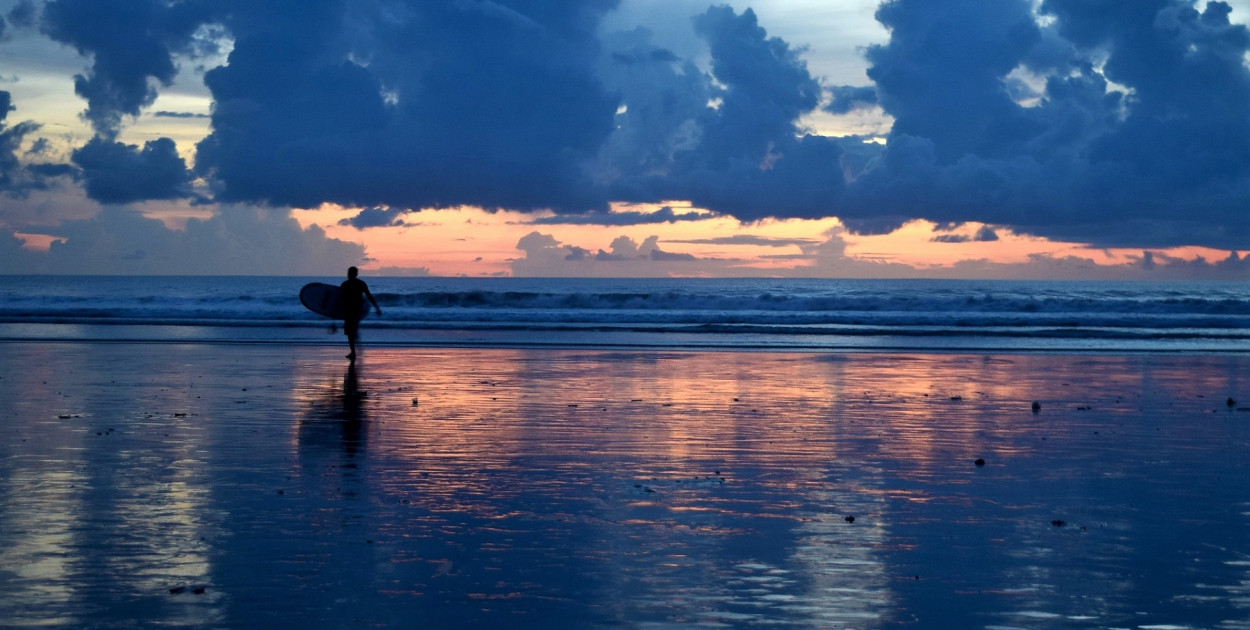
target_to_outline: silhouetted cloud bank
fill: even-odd
[[[360,228],[395,224],[406,211],[467,205],[524,211],[546,209],[612,224],[648,219],[607,213],[610,202],[682,201],[740,219],[838,216],[855,232],[885,232],[917,217],[948,225],[969,222],[1104,246],[1245,248],[1250,237],[1250,76],[1246,65],[1250,30],[1232,21],[1228,3],[1179,0],[1118,2],[1003,0],[886,0],[876,13],[890,40],[866,50],[869,72],[863,85],[824,85],[807,71],[800,46],[769,35],[754,13],[717,5],[689,17],[708,57],[691,60],[656,44],[646,29],[606,32],[601,26],[617,0],[445,0],[272,0],[50,0],[39,13],[26,1],[8,19],[74,48],[91,63],[73,82],[97,136],[74,151],[73,160],[92,199],[110,203],[182,198],[301,207],[332,203],[368,209],[350,223]],[[227,62],[203,74],[213,100],[210,134],[197,145],[190,168],[167,139],[136,146],[117,142],[118,131],[177,77],[182,62],[228,51]],[[836,115],[877,107],[895,121],[883,145],[814,134],[801,121],[821,108]],[[23,123],[0,128],[0,185],[11,190],[18,182],[15,141],[35,130]]]
[[[55,231],[57,238],[47,252],[32,252],[23,248],[20,239],[0,233],[0,269],[16,269],[26,273],[76,274],[88,270],[91,274],[116,275],[309,275],[336,274],[364,259],[365,253],[362,245],[329,238],[320,227],[301,228],[296,220],[281,211],[239,207],[223,209],[218,215],[208,219],[190,219],[183,230],[169,229],[162,222],[116,206],[109,206],[93,218],[67,222]]]

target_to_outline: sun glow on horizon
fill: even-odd
[[[849,233],[838,219],[768,219],[747,224],[681,202],[649,204],[616,204],[597,224],[576,216],[560,222],[552,212],[487,211],[473,206],[402,213],[390,226],[358,228],[349,224],[361,209],[330,205],[291,212],[304,229],[317,224],[329,237],[365,244],[369,258],[362,269],[399,275],[470,276],[514,276],[516,263],[527,255],[519,248],[522,237],[538,232],[567,250],[568,271],[550,275],[576,275],[578,255],[589,261],[611,255],[622,237],[636,245],[652,242],[661,253],[651,259],[671,258],[671,265],[653,265],[650,272],[633,270],[624,275],[707,277],[759,276],[848,277],[906,276],[909,268],[917,275],[946,271],[956,275],[964,265],[972,272],[988,267],[1027,266],[1040,260],[1087,260],[1088,265],[1114,267],[1141,263],[1148,254],[1174,260],[1215,262],[1227,258],[1230,253],[1201,247],[1181,247],[1151,250],[1094,248],[1082,243],[1055,241],[976,222],[945,229],[930,221],[914,220],[887,234],[861,235]],[[638,216],[661,213],[670,220],[642,224]],[[628,214],[633,223],[610,224]]]

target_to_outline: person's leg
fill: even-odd
[[[356,357],[356,342],[358,330],[358,321],[347,320],[344,324],[344,330],[348,339],[349,347],[349,353],[346,357],[353,361]]]

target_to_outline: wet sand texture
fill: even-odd
[[[230,345],[8,343],[0,346],[0,616],[0,626],[274,628],[413,627],[463,628],[878,627],[1250,627],[1250,412],[1235,401],[1249,399],[1246,356],[701,353],[462,349],[371,349],[350,372],[339,348]]]

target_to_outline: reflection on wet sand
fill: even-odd
[[[322,451],[341,452],[344,467],[355,468],[353,461],[365,448],[366,402],[368,392],[360,388],[359,367],[354,362],[347,367],[341,383],[311,384],[307,388],[298,389],[299,395],[306,397],[308,412],[300,418],[298,447],[301,453]]]
[[[96,383],[82,398],[67,391],[76,386],[64,383],[65,373],[80,371],[79,358],[33,345],[36,352],[20,364],[25,368],[15,383],[13,373],[5,373],[5,434],[12,437],[0,459],[0,619],[14,626],[92,627],[98,619],[129,619],[156,612],[169,626],[211,623],[219,618],[216,608],[222,594],[208,591],[211,579],[204,536],[214,530],[218,519],[203,478],[203,428],[189,425],[186,401],[157,376],[119,386],[106,373],[89,374]],[[29,394],[45,384],[68,385],[65,392],[47,389],[43,396]],[[200,591],[199,597],[171,598],[172,593]]]
[[[56,393],[28,394],[31,376],[0,368],[0,393],[11,395],[0,426],[28,441],[0,446],[0,548],[8,573],[0,572],[0,615],[63,626],[93,620],[232,627],[348,627],[424,624],[433,627],[891,627],[895,625],[981,627],[1247,627],[1246,459],[1250,422],[1222,402],[1241,385],[1244,357],[868,355],[375,349],[350,368],[328,350],[242,347],[247,367],[233,369],[218,348],[189,346],[150,357],[136,373],[164,375],[122,395],[109,394],[108,347],[62,346],[37,360],[76,375]],[[187,417],[144,415],[175,400]],[[202,595],[171,595],[176,584],[208,585]],[[82,410],[92,418],[58,418],[55,409]],[[33,355],[49,346],[14,346]],[[107,424],[113,437],[90,433]]]

